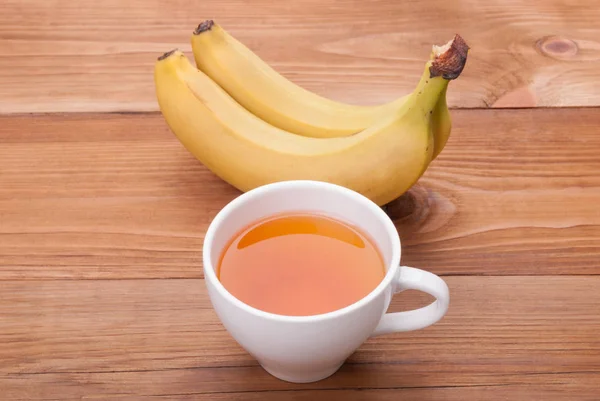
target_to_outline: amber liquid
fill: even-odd
[[[348,306],[369,294],[382,280],[386,274],[383,260],[377,248],[369,238],[355,228],[337,220],[325,216],[309,214],[285,214],[256,222],[243,230],[231,240],[221,256],[217,272],[219,279],[227,290],[242,302],[261,310],[282,315],[302,316],[326,313]]]

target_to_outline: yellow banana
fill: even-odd
[[[269,124],[255,116],[238,103],[215,82],[192,65],[182,52],[175,50],[161,56],[155,66],[155,82],[157,99],[162,113],[171,130],[188,150],[212,172],[241,191],[246,191],[271,182],[299,179],[311,179],[339,184],[363,194],[380,205],[390,202],[410,188],[426,170],[433,154],[433,141],[430,122],[433,111],[449,81],[459,75],[466,59],[464,47],[448,46],[443,53],[429,61],[416,89],[395,113],[391,113],[355,135],[327,139],[311,138],[292,134]],[[454,57],[461,52],[461,57]]]
[[[207,20],[198,26],[191,38],[192,48],[197,67],[221,86],[240,104],[259,117],[272,125],[302,136],[325,138],[352,135],[370,126],[383,117],[398,110],[407,99],[408,95],[386,104],[371,106],[350,105],[325,98],[298,86],[278,73],[256,54],[211,20]],[[451,131],[451,121],[444,94],[434,109],[434,117],[432,124],[434,139],[434,159],[440,153],[448,139]]]

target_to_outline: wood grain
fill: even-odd
[[[256,377],[246,371],[233,370],[222,376],[212,376],[213,371],[185,369],[174,371],[119,373],[88,373],[28,375],[12,376],[2,380],[5,400],[61,400],[116,399],[121,400],[166,399],[182,401],[191,400],[223,400],[264,401],[286,400],[303,401],[326,400],[371,401],[375,400],[392,401],[400,400],[433,401],[490,400],[494,401],[523,400],[563,401],[567,400],[588,401],[598,401],[598,376],[587,373],[511,376],[512,382],[499,384],[432,387],[402,387],[402,381],[385,388],[355,388],[339,389],[324,384],[320,386],[304,385],[308,388],[285,388],[276,382],[272,382],[274,389],[240,390],[230,390],[233,381],[237,385],[236,380],[247,380],[249,385]],[[347,380],[361,380],[359,374]],[[378,377],[371,377],[370,382],[378,382]],[[61,397],[51,398],[57,391]],[[386,372],[377,372],[385,378]]]
[[[451,85],[449,104],[454,107],[600,106],[600,83],[597,65],[600,58],[600,9],[594,0],[561,1],[493,0],[484,2],[477,0],[389,1],[335,0],[325,4],[321,1],[282,2],[233,0],[192,3],[179,0],[129,0],[125,8],[122,1],[77,1],[4,0],[0,5],[0,113],[63,111],[157,111],[152,78],[153,62],[162,52],[178,47],[189,53],[191,32],[202,19],[214,18],[284,75],[308,89],[332,98],[352,103],[373,104],[395,99],[413,88],[433,45],[446,43],[458,31],[472,48],[463,77]]]
[[[78,1],[3,0],[0,4],[0,391],[2,400],[164,399],[189,400],[369,400],[443,401],[484,400],[597,401],[600,397],[600,173],[600,72],[600,9],[594,0],[489,0],[373,1],[351,0],[278,2],[237,0],[190,2],[179,0]],[[179,144],[157,112],[152,73],[156,56],[177,46],[190,55],[189,34],[202,19],[215,19],[288,78],[324,96],[351,103],[374,104],[389,101],[413,89],[433,44],[442,44],[459,32],[471,47],[464,74],[451,84],[448,99],[453,115],[453,133],[446,149],[411,191],[385,207],[403,239],[402,263],[443,275],[452,292],[449,312],[440,322],[423,330],[377,337],[366,341],[334,376],[313,384],[289,384],[268,375],[224,330],[212,308],[203,280],[201,247],[207,226],[219,210],[240,193],[208,171]],[[408,291],[395,296],[389,311],[410,310],[432,301],[422,293]]]
[[[240,193],[216,177],[192,157],[171,134],[159,114],[86,114],[78,115],[7,116],[0,119],[0,279],[99,278],[201,278],[201,247],[204,233],[214,214]],[[447,147],[411,192],[386,208],[397,224],[404,245],[402,262],[430,270],[438,274],[600,274],[600,174],[600,137],[597,133],[600,115],[596,109],[529,110],[454,110],[454,131]]]
[[[224,393],[219,399],[232,399],[248,392],[282,392],[264,395],[270,399],[289,394],[305,399],[311,395],[326,399],[328,394],[349,395],[355,399],[364,399],[350,390],[366,389],[371,396],[389,400],[391,389],[400,389],[409,396],[456,397],[460,395],[490,393],[491,400],[520,390],[533,397],[552,393],[551,400],[569,394],[576,399],[589,399],[600,382],[600,317],[598,313],[600,277],[529,277],[446,277],[452,296],[452,304],[448,314],[441,322],[424,330],[375,338],[366,342],[337,374],[325,380],[309,384],[293,384],[280,381],[267,374],[224,331],[212,309],[202,280],[100,280],[4,281],[0,303],[0,386],[6,399],[44,399],[53,394],[61,394],[61,398],[124,396],[190,396],[211,393]],[[402,310],[424,304],[427,299],[406,293],[395,296],[391,310]]]

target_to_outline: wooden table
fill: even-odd
[[[595,1],[520,0],[390,1],[205,1],[201,2],[144,0],[73,1],[7,0],[0,3],[0,364],[0,399],[69,399],[360,400],[600,400],[600,9]],[[448,315],[439,323],[422,331],[378,337],[366,342],[333,377],[311,384],[287,384],[268,375],[228,336],[211,308],[203,281],[201,247],[206,227],[219,209],[239,194],[196,161],[171,134],[157,110],[151,73],[156,56],[176,46],[190,54],[189,36],[198,21],[213,17],[285,75],[309,89],[338,100],[367,104],[386,102],[412,89],[433,44],[442,44],[458,31],[472,48],[464,74],[449,87],[454,129],[448,146],[411,192],[389,206],[405,245],[403,263],[441,274],[450,286],[452,300]],[[429,301],[417,293],[407,292],[395,297],[391,310],[409,309]]]

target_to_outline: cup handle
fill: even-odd
[[[394,332],[401,332],[422,329],[435,323],[443,317],[448,310],[449,302],[449,290],[447,284],[438,276],[432,273],[416,268],[404,266],[398,266],[392,284],[394,294],[410,289],[418,290],[429,294],[435,297],[436,301],[427,306],[417,309],[409,311],[384,314],[371,336],[373,337]]]

